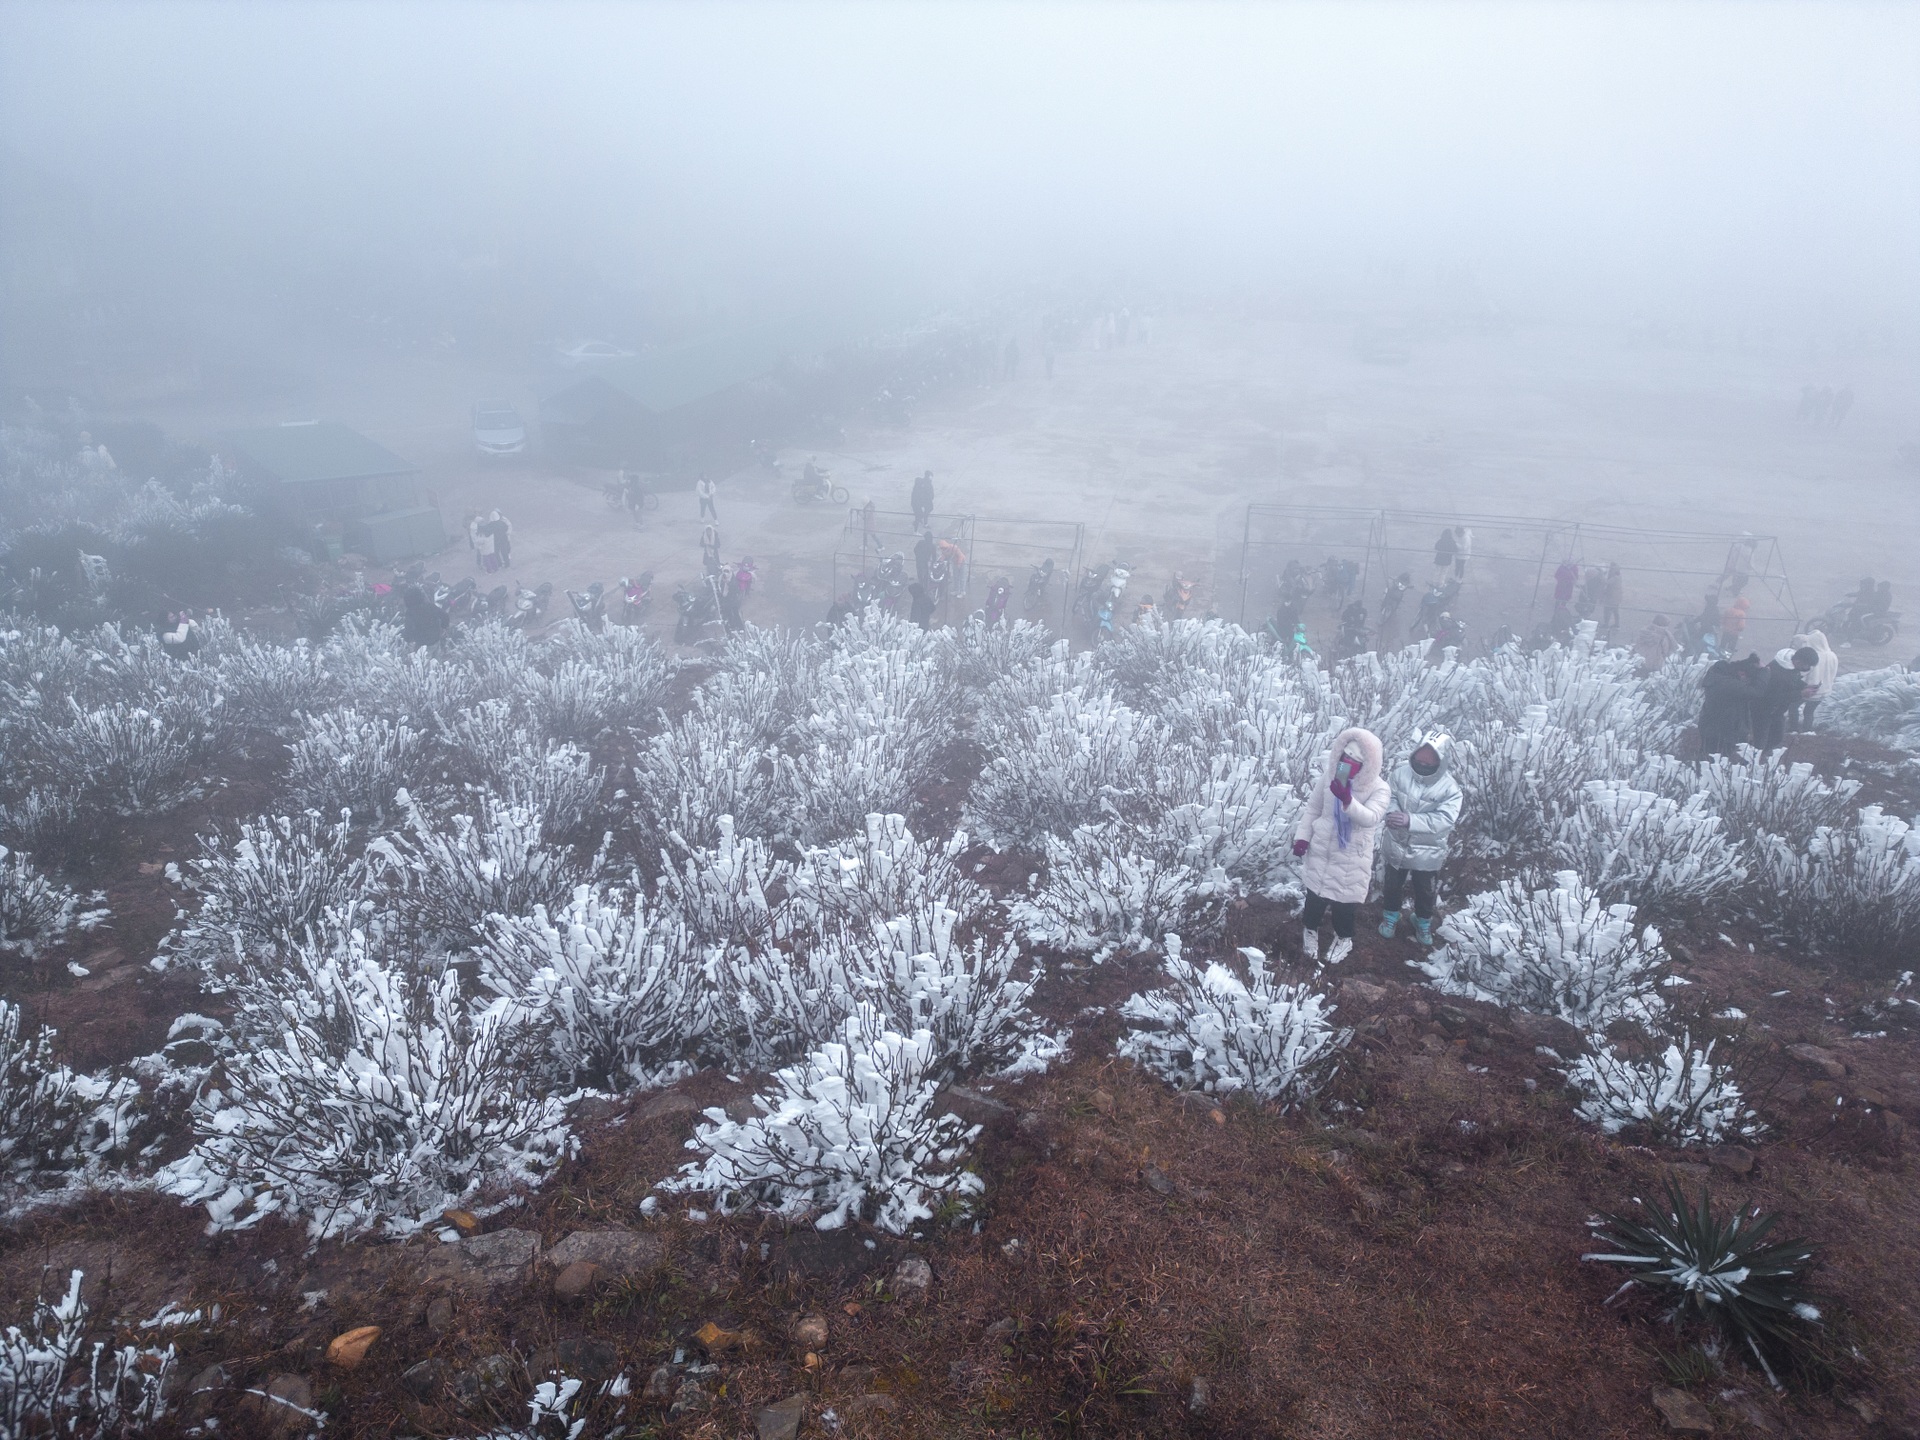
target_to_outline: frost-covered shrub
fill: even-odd
[[[82,905],[104,900],[104,892],[94,892],[86,901],[76,892],[43,874],[26,855],[0,846],[0,951],[13,951],[30,959],[65,940],[71,931],[90,931],[105,922],[110,912],[105,908],[82,909]]]
[[[1817,712],[1818,728],[1827,732],[1866,739],[1885,746],[1920,752],[1920,674],[1898,666],[1839,675]]]
[[[996,848],[1037,847],[1044,835],[1063,836],[1106,815],[1139,820],[1155,810],[1156,767],[1169,741],[1164,725],[1105,694],[1075,690],[1053,697],[1046,708],[1027,711],[1001,749],[982,770],[972,790],[966,811],[968,828]]]
[[[57,1061],[53,1047],[55,1032],[42,1026],[29,1035],[22,1032],[22,1013],[18,1006],[0,999],[0,1173],[14,1180],[22,1180],[44,1169],[62,1166],[72,1157],[85,1106],[71,1071]]]
[[[1669,755],[1643,755],[1633,773],[1633,784],[1683,802],[1695,794],[1704,796],[1718,816],[1729,839],[1742,849],[1744,858],[1751,861],[1764,849],[1768,835],[1777,835],[1802,850],[1822,827],[1842,827],[1854,819],[1853,801],[1861,787],[1857,780],[1823,778],[1806,763],[1783,764],[1777,754],[1767,755],[1742,745],[1737,756],[1717,755],[1689,762]]]
[[[790,887],[803,913],[804,926],[818,935],[844,928],[863,929],[896,917],[929,914],[938,906],[955,911],[963,928],[980,922],[992,903],[986,891],[961,873],[957,860],[967,847],[967,834],[961,830],[945,841],[915,841],[901,814],[867,814],[857,838],[806,851],[791,874]]]
[[[63,712],[37,717],[26,726],[22,754],[26,770],[37,783],[70,788],[82,796],[85,807],[122,815],[163,813],[199,793],[219,736],[219,705],[199,696],[161,692],[148,703],[112,701],[88,707],[69,696]]]
[[[937,1114],[932,1035],[924,1031],[906,1037],[888,1030],[876,1014],[865,1008],[846,1022],[841,1039],[822,1044],[800,1063],[776,1072],[772,1093],[755,1099],[761,1114],[737,1123],[715,1108],[687,1145],[707,1153],[662,1187],[681,1192],[711,1193],[722,1212],[748,1205],[764,1207],[791,1219],[812,1217],[818,1229],[833,1229],[861,1217],[896,1235],[933,1216],[936,1205],[977,1195],[985,1186],[978,1175],[959,1167],[975,1133],[952,1114]]]
[[[541,738],[516,718],[509,703],[490,699],[441,722],[437,741],[454,777],[472,787],[495,791],[509,803],[539,815],[545,833],[555,840],[572,841],[583,837],[598,814],[606,770],[594,764],[590,754],[569,742]]]
[[[1182,782],[1161,781],[1169,802],[1151,828],[1150,851],[1163,862],[1183,866],[1200,880],[1198,893],[1210,896],[1254,892],[1275,897],[1293,886],[1298,868],[1292,845],[1302,803],[1295,788],[1254,755],[1216,755],[1209,761],[1191,754]]]
[[[982,616],[975,615],[963,625],[943,628],[933,634],[940,648],[940,662],[960,691],[972,694],[1045,654],[1054,643],[1047,626],[1023,620],[989,626]]]
[[[429,734],[413,727],[405,717],[389,719],[347,707],[301,717],[299,737],[292,743],[288,784],[292,798],[304,808],[332,814],[345,809],[361,817],[381,817],[390,813],[399,792],[420,781],[429,751]]]
[[[1762,855],[1755,905],[1757,918],[1786,943],[1847,961],[1853,969],[1888,970],[1910,964],[1920,937],[1920,836],[1906,822],[1884,814],[1879,806],[1861,808],[1856,824],[1819,829],[1803,849],[1771,836]]]
[[[677,914],[649,902],[644,895],[581,886],[563,908],[536,906],[530,917],[496,917],[487,925],[480,974],[486,989],[542,1017],[548,1050],[566,1084],[610,1090],[650,1087],[668,1083],[682,1071],[705,1027],[710,995],[705,972]]]
[[[656,712],[672,680],[675,664],[646,632],[634,627],[608,627],[598,635],[574,623],[564,627],[554,642],[560,656],[546,673],[529,668],[519,680],[518,701],[547,735],[584,746]]]
[[[539,814],[488,793],[480,794],[477,815],[457,813],[437,822],[403,791],[399,799],[407,815],[407,831],[382,835],[368,847],[367,858],[377,878],[403,909],[402,922],[415,934],[451,948],[470,948],[480,924],[492,915],[531,915],[536,907],[562,908],[577,887],[591,882],[605,865],[605,848],[584,860],[573,849],[547,842]]]
[[[1691,712],[1676,720],[1656,710],[1649,700],[1636,655],[1627,649],[1609,649],[1595,640],[1593,622],[1584,622],[1574,640],[1529,653],[1506,648],[1474,664],[1482,684],[1476,711],[1496,728],[1520,726],[1538,706],[1541,721],[1589,742],[1605,737],[1617,748],[1633,752],[1671,749]]]
[[[867,814],[908,809],[921,776],[911,768],[903,748],[880,733],[812,743],[793,755],[782,755],[776,760],[781,808],[788,820],[784,828],[801,845],[818,844],[856,831]]]
[[[1095,671],[1105,677],[1121,700],[1135,708],[1152,710],[1167,698],[1202,685],[1213,685],[1225,672],[1260,656],[1259,638],[1232,624],[1218,619],[1177,619],[1168,621],[1149,620],[1139,625],[1117,628],[1092,652]]]
[[[0,834],[28,849],[58,846],[83,832],[88,818],[81,789],[73,785],[57,787],[43,785],[28,791],[13,802],[0,808]]]
[[[1576,1113],[1609,1135],[1634,1125],[1662,1143],[1682,1146],[1713,1143],[1754,1134],[1758,1128],[1726,1063],[1713,1058],[1713,1041],[1698,1049],[1684,1033],[1660,1054],[1643,1060],[1629,1059],[1604,1046],[1577,1058],[1567,1071],[1570,1083],[1583,1094]]]
[[[989,681],[975,698],[975,738],[984,748],[996,752],[1010,747],[1022,731],[1029,710],[1047,708],[1055,698],[1073,690],[1099,691],[1104,682],[1094,674],[1092,651],[1073,652],[1067,640],[1054,643],[1030,659],[1016,663],[1008,672]]]
[[[1482,720],[1461,736],[1452,761],[1453,773],[1470,799],[1458,836],[1468,850],[1495,854],[1541,850],[1553,844],[1559,824],[1578,801],[1585,783],[1597,774],[1595,744],[1550,721],[1544,702],[1530,707],[1515,724]]]
[[[339,693],[338,677],[329,670],[325,655],[303,639],[286,646],[227,631],[209,645],[229,724],[289,737],[296,733],[301,715],[323,713]]]
[[[1166,987],[1145,995],[1135,994],[1121,1007],[1121,1015],[1137,1023],[1120,1042],[1119,1052],[1177,1086],[1223,1094],[1245,1091],[1263,1101],[1278,1101],[1290,1106],[1310,1098],[1328,1078],[1352,1032],[1334,1026],[1327,997],[1304,986],[1276,982],[1261,950],[1242,948],[1249,976],[1245,981],[1218,960],[1201,970],[1183,957],[1178,935],[1169,935],[1163,962]]]
[[[1605,905],[1576,872],[1562,871],[1545,887],[1523,876],[1471,897],[1465,907],[1445,917],[1438,932],[1445,943],[1417,965],[1442,992],[1555,1016],[1593,1032],[1620,1018],[1644,1018],[1660,1008],[1657,986],[1667,972],[1667,957],[1656,929],[1636,925],[1634,907],[1625,904]]]
[[[202,837],[200,854],[187,863],[185,882],[201,896],[200,908],[166,937],[165,956],[199,966],[209,979],[227,980],[252,961],[267,960],[320,927],[330,911],[357,918],[367,904],[368,868],[350,845],[350,817],[343,813],[338,823],[328,826],[317,812],[307,811],[293,817],[263,817],[244,823],[232,844],[213,837]]]
[[[305,1219],[314,1238],[381,1228],[392,1234],[408,1234],[491,1185],[537,1184],[567,1147],[563,1102],[533,1083],[524,1053],[538,1040],[527,1013],[504,999],[480,1008],[464,1000],[453,969],[423,975],[379,959],[359,933],[332,929],[252,974],[240,994],[239,1044],[227,1061],[224,1088],[208,1091],[195,1106],[196,1146],[159,1173],[160,1188],[207,1207],[213,1230],[247,1228],[272,1212]]]
[[[1434,729],[1458,731],[1479,705],[1484,671],[1476,665],[1461,663],[1451,652],[1437,664],[1427,662],[1428,645],[1422,643],[1384,653],[1366,652],[1337,662],[1328,679],[1351,725],[1364,726],[1379,735],[1389,756],[1408,752],[1418,737]]]
[[[1153,837],[1142,828],[1117,822],[1078,826],[1067,839],[1045,836],[1045,877],[1009,908],[1010,919],[1032,943],[1102,961],[1120,948],[1151,949],[1187,921],[1208,919],[1195,908],[1202,898],[1199,877],[1176,861],[1163,861],[1152,856]]]
[[[1560,863],[1578,871],[1605,905],[1623,901],[1644,912],[1662,915],[1712,904],[1734,891],[1746,872],[1704,793],[1679,802],[1617,781],[1595,780],[1585,785],[1579,808],[1562,825],[1554,850]]]
[[[729,817],[746,835],[775,836],[786,828],[780,805],[773,752],[751,738],[752,719],[732,717],[724,710],[696,708],[649,738],[634,766],[634,812],[648,848],[665,849],[676,835],[692,846],[712,846],[718,841],[721,817]]]
[[[1019,949],[1010,939],[961,941],[954,936],[958,915],[938,905],[911,915],[851,928],[824,946],[816,946],[811,965],[848,1007],[870,1004],[890,1031],[900,1034],[927,1032],[931,1040],[924,1067],[933,1079],[948,1082],[979,1071],[995,1071],[1018,1065],[1023,1071],[1041,1068],[1058,1047],[1039,1034],[1039,1022],[1026,1007],[1039,972],[1020,976]]]
[[[0,1433],[8,1437],[68,1436],[99,1440],[143,1434],[163,1417],[176,1366],[174,1348],[110,1347],[106,1341],[88,1339],[92,1312],[81,1297],[83,1271],[72,1270],[64,1297],[53,1303],[37,1299],[32,1320],[25,1329],[10,1325],[0,1336]]]
[[[1700,680],[1715,659],[1712,655],[1680,652],[1669,657],[1661,666],[1644,676],[1640,685],[1640,693],[1655,724],[1663,728],[1668,737],[1660,748],[1671,748],[1680,733],[1697,720],[1701,697]]]

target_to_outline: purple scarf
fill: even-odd
[[[1335,807],[1335,822],[1338,847],[1343,850],[1348,848],[1352,828],[1346,805],[1336,793],[1332,796]],[[1335,764],[1334,775],[1336,782],[1344,780],[1350,791],[1352,783],[1362,768],[1362,763],[1350,761],[1345,755]]]

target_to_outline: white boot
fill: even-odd
[[[1304,959],[1315,962],[1319,960],[1320,951],[1318,930],[1314,928],[1306,928],[1303,933],[1302,950]]]
[[[1326,963],[1330,965],[1338,965],[1353,950],[1354,942],[1351,938],[1341,937],[1335,937],[1328,951]]]

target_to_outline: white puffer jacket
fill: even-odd
[[[1438,871],[1448,858],[1450,834],[1460,818],[1464,799],[1462,789],[1450,773],[1451,737],[1437,732],[1423,738],[1419,744],[1433,747],[1441,765],[1432,776],[1420,776],[1406,760],[1397,765],[1389,783],[1393,799],[1392,809],[1406,813],[1410,821],[1404,829],[1382,827],[1381,854],[1386,865],[1405,870]]]
[[[1329,900],[1347,903],[1364,903],[1370,886],[1376,835],[1391,802],[1391,789],[1382,775],[1383,744],[1371,731],[1356,727],[1343,730],[1335,740],[1296,831],[1296,840],[1306,840],[1309,847],[1302,861],[1302,881],[1308,889]],[[1351,749],[1362,758],[1362,767],[1351,787],[1352,803],[1345,807],[1351,830],[1345,849],[1339,843],[1336,815],[1339,805],[1329,788],[1339,756]]]

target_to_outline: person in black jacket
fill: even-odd
[[[1700,681],[1703,697],[1698,723],[1700,755],[1732,754],[1738,745],[1752,742],[1754,705],[1761,695],[1763,686],[1757,654],[1740,661],[1719,660],[1709,668]]]
[[[1805,694],[1808,676],[1820,660],[1818,653],[1811,647],[1804,646],[1798,649],[1782,649],[1764,669],[1762,693],[1754,708],[1754,745],[1763,752],[1770,752],[1785,745],[1789,716],[1795,714]]]
[[[909,585],[908,590],[911,601],[909,617],[910,622],[924,629],[930,629],[935,607],[935,600],[931,593],[917,582]]]

